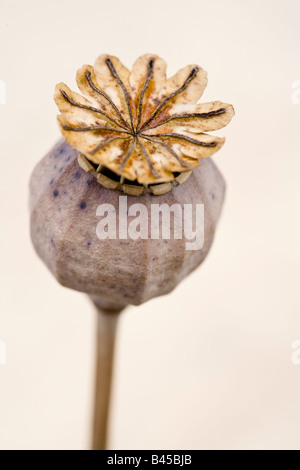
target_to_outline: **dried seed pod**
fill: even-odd
[[[225,139],[209,135],[204,132],[218,130],[228,124],[234,113],[232,105],[219,102],[196,104],[207,84],[206,72],[198,65],[189,65],[170,78],[166,79],[166,63],[156,55],[146,54],[137,59],[131,72],[115,57],[103,54],[97,59],[94,67],[85,64],[77,73],[77,84],[84,97],[72,91],[63,82],[56,85],[55,100],[61,113],[58,120],[63,136],[86,160],[80,159],[82,168],[93,173],[100,184],[112,189],[128,189],[128,183],[135,182],[135,186],[140,186],[139,190],[131,190],[131,194],[141,195],[143,187],[160,183],[170,183],[163,187],[154,189],[153,194],[160,194],[164,191],[171,190],[178,174],[192,170],[199,165],[199,159],[208,157],[221,148]]]
[[[154,297],[169,293],[192,271],[203,262],[212,244],[224,197],[225,185],[223,178],[210,158],[224,143],[224,139],[208,135],[206,132],[220,129],[230,121],[234,113],[232,105],[217,102],[197,104],[205,88],[207,80],[205,71],[196,65],[187,66],[173,77],[166,79],[166,63],[158,56],[146,54],[137,60],[131,72],[115,57],[103,55],[98,58],[94,67],[85,65],[77,72],[77,85],[84,96],[73,92],[63,83],[56,85],[55,100],[61,113],[57,118],[64,137],[37,166],[31,178],[31,236],[36,251],[56,278],[62,285],[88,294],[99,309],[96,387],[93,438],[93,450],[106,448],[106,436],[113,358],[113,350],[118,314],[127,305],[138,305]],[[186,249],[190,238],[182,224],[187,222],[191,226],[191,212],[186,216],[187,207],[198,208],[204,206],[203,242],[194,249]],[[160,234],[161,219],[157,219],[153,230],[153,206],[173,209],[174,217],[167,217],[169,234]],[[103,214],[111,212],[112,234],[103,233]]]
[[[78,166],[77,153],[64,141],[60,141],[36,167],[31,180],[31,232],[33,243],[37,252],[60,283],[65,286],[86,293],[92,297],[97,304],[109,309],[119,309],[129,304],[138,305],[154,297],[169,293],[186,276],[204,260],[212,243],[224,196],[224,180],[211,159],[204,160],[202,165],[193,172],[187,183],[173,188],[171,192],[155,197],[147,193],[138,197],[127,196],[128,208],[137,201],[148,209],[150,227],[151,204],[178,204],[182,207],[186,204],[204,204],[205,225],[204,244],[201,250],[186,250],[186,238],[174,239],[174,219],[171,220],[171,239],[112,239],[100,240],[97,236],[96,229],[100,219],[96,214],[99,204],[110,204],[118,209],[121,192],[104,188]],[[117,212],[117,227],[119,214]]]

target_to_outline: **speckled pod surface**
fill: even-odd
[[[204,204],[205,223],[204,242],[202,249],[194,251],[186,251],[186,239],[180,239],[98,239],[96,229],[99,219],[96,214],[97,207],[101,204],[107,203],[118,207],[119,197],[124,194],[116,190],[107,189],[98,184],[94,178],[79,167],[77,159],[78,154],[65,140],[61,140],[53,148],[37,165],[32,175],[30,187],[31,227],[32,241],[38,254],[56,278],[62,285],[88,294],[100,306],[109,310],[120,309],[130,304],[138,305],[154,297],[169,293],[191,272],[200,265],[205,258],[212,244],[224,197],[225,185],[222,175],[210,158],[204,159],[199,167],[195,169],[187,182],[174,188],[168,194],[156,196],[146,193],[138,197],[127,196],[128,207],[138,202],[148,207],[152,204]]]

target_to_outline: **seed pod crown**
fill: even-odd
[[[135,187],[136,194],[141,193],[145,187],[159,188],[163,186],[170,189],[174,183],[183,182],[195,167],[199,166],[201,159],[210,156],[221,148],[225,139],[207,134],[206,132],[215,131],[227,125],[234,114],[233,106],[219,101],[197,104],[207,84],[207,73],[198,65],[189,65],[180,70],[171,78],[166,79],[166,62],[154,54],[146,54],[137,59],[131,72],[115,57],[108,55],[101,55],[96,61],[95,66],[85,65],[77,72],[77,85],[82,94],[75,93],[63,83],[57,84],[55,92],[55,101],[61,113],[58,117],[61,132],[68,143],[78,152],[80,166],[87,171],[93,173],[100,183],[112,188],[121,189],[128,183],[128,187]]]

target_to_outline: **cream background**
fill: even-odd
[[[35,255],[29,239],[28,182],[33,167],[59,137],[55,106],[52,99],[54,86],[59,80],[75,87],[75,71],[84,63],[92,63],[99,53],[107,52],[116,55],[129,67],[144,52],[156,52],[169,62],[169,75],[188,63],[198,63],[208,70],[210,82],[202,100],[220,99],[234,104],[237,113],[231,125],[217,134],[228,137],[225,146],[214,159],[226,178],[228,186],[226,202],[213,248],[205,264],[170,295],[127,310],[122,317],[119,331],[110,433],[110,448],[120,449],[300,449],[299,423],[300,415],[300,367],[291,363],[291,343],[300,338],[300,305],[299,140],[300,106],[292,103],[292,82],[300,79],[300,0],[203,1],[189,0],[120,0],[108,1],[51,0],[0,0],[1,46],[0,77],[7,85],[7,105],[0,105],[1,263],[0,339],[7,343],[7,365],[0,365],[0,449],[83,449],[88,448],[93,376],[95,313],[85,296],[60,287]]]

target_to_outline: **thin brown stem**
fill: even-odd
[[[119,167],[119,171],[122,172],[127,163],[131,156],[133,152],[135,143],[135,138],[132,138],[132,140],[130,144],[130,146],[128,150]]]
[[[106,63],[110,71],[122,89],[123,91],[128,110],[130,118],[132,131],[134,131],[133,118],[132,111],[131,107],[127,90],[123,82],[119,76],[112,62],[109,58],[106,58]]]
[[[151,127],[147,127],[147,131],[148,130],[154,129],[167,123],[171,121],[176,120],[194,118],[202,118],[206,119],[222,114],[226,112],[226,108],[220,108],[220,109],[212,111],[205,113],[185,113],[174,115],[155,125]]]
[[[148,63],[146,79],[140,96],[138,108],[138,113],[137,130],[138,128],[141,120],[142,110],[143,99],[146,91],[148,87],[153,74],[154,58],[151,58]]]
[[[97,108],[79,103],[75,102],[72,98],[71,99],[68,95],[64,90],[60,90],[62,95],[65,99],[67,101],[72,105],[76,107],[78,107],[82,109],[86,109],[95,112],[104,116],[109,120],[122,129],[124,128],[115,120],[116,119],[111,118],[108,114],[101,110],[100,110]]]
[[[156,109],[155,111],[147,121],[141,126],[140,130],[142,130],[158,115],[166,104],[176,96],[186,89],[191,81],[195,78],[199,69],[199,67],[194,67],[191,71],[189,75],[181,87],[176,90],[167,97],[165,99]]]
[[[116,106],[109,96],[104,92],[97,87],[92,80],[91,76],[91,72],[87,72],[86,76],[85,76],[91,88],[106,99],[113,108],[116,113],[121,120],[124,125],[129,129],[130,127],[121,114],[121,113]]]
[[[208,142],[203,142],[189,137],[182,134],[174,133],[162,133],[158,134],[149,134],[149,137],[159,138],[160,137],[169,137],[186,141],[192,143],[192,144],[207,147],[214,147],[218,144],[217,143],[216,141]]]
[[[153,166],[151,159],[145,147],[141,141],[137,138],[137,142],[138,142],[141,148],[143,154],[145,158],[148,163],[151,172],[157,179],[159,176],[159,175]]]
[[[103,142],[102,142],[98,145],[90,152],[88,152],[92,155],[93,155],[98,151],[113,141],[119,139],[124,139],[124,140],[129,138],[131,137],[116,136],[108,139]]]
[[[69,130],[79,132],[91,131],[96,130],[101,130],[114,132],[118,133],[122,133],[131,134],[131,133],[125,130],[121,130],[104,126],[97,125],[93,126],[81,127],[76,127],[68,125],[64,125],[62,126],[64,130]]]
[[[108,425],[110,404],[112,380],[113,372],[114,354],[116,335],[120,311],[109,312],[97,307],[97,341],[96,364],[95,398],[94,403],[93,429],[92,444],[92,450],[106,450],[108,446]]]
[[[173,149],[163,142],[159,141],[160,140],[153,139],[142,134],[141,133],[140,137],[154,143],[158,144],[162,146],[174,157],[175,157],[180,164],[185,167],[189,167],[189,165],[180,158]]]

